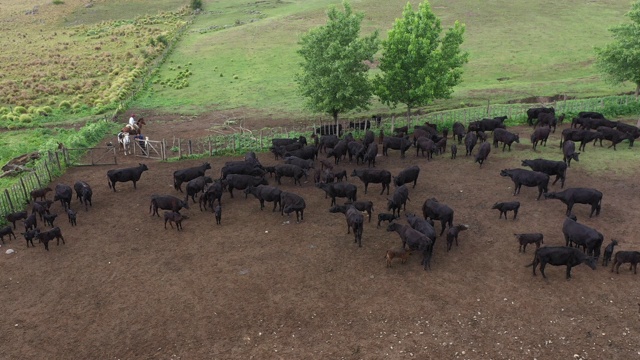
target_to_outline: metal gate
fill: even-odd
[[[164,141],[159,141],[149,140],[148,137],[143,140],[136,140],[132,141],[133,155],[135,156],[142,157],[159,160],[166,160],[166,147]]]
[[[117,156],[116,158],[117,147],[111,146],[105,147],[83,148],[63,148],[63,153],[65,161],[68,166],[81,166],[104,165],[112,165],[117,164]]]

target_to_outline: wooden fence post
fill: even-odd
[[[192,141],[190,138],[188,141],[188,155],[191,156],[192,154]]]
[[[59,171],[61,171],[61,167],[58,151],[57,151],[53,154],[55,154],[56,161]]]
[[[209,155],[211,158],[212,154],[212,151],[211,136],[209,136],[211,135],[207,136],[209,151]]]
[[[22,176],[20,179],[20,183],[24,193],[26,199],[29,199],[29,195],[27,191],[26,187],[23,181],[23,180]]]
[[[180,160],[182,158],[181,151],[181,140],[182,139],[178,138],[178,156]]]
[[[48,167],[48,165],[46,159],[45,159],[44,163],[44,167],[47,173],[49,178],[49,182],[53,181],[52,180],[51,172],[50,171]]]
[[[5,194],[7,198],[9,205],[11,209],[11,212],[15,212],[15,210],[11,200],[10,195],[7,189],[5,189]]]
[[[263,143],[262,134],[262,130],[261,128],[259,135],[260,149],[263,149]]]
[[[395,128],[395,115],[393,115],[392,118],[391,128],[391,132],[392,134]]]

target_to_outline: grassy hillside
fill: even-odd
[[[482,2],[433,0],[430,5],[442,19],[445,27],[460,19],[467,27],[465,47],[471,54],[462,85],[457,88],[453,99],[440,106],[481,103],[488,99],[498,102],[540,95],[564,94],[580,97],[606,95],[631,90],[624,87],[612,87],[604,84],[592,64],[594,60],[593,47],[610,41],[607,28],[622,21],[623,15],[629,8],[629,1],[589,2],[570,0],[561,3],[549,1],[521,2],[495,0]],[[302,108],[292,80],[299,60],[295,53],[299,37],[310,28],[326,22],[325,10],[329,4],[339,4],[339,1],[273,1],[251,3],[232,1],[205,1],[205,12],[198,16],[189,33],[180,43],[169,59],[175,64],[193,63],[189,87],[178,90],[156,83],[134,106],[194,113],[204,110],[238,108],[260,109],[267,115],[300,113]],[[363,32],[379,29],[384,37],[396,17],[400,16],[405,1],[384,1],[363,0],[351,2],[356,10],[365,12]],[[173,78],[178,70],[164,67],[158,75],[158,80]]]

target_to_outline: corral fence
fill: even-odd
[[[153,140],[149,140],[148,137],[144,140],[137,140],[133,141],[132,145],[132,152],[134,156],[141,157],[158,160],[167,160],[166,151],[166,144],[164,139],[161,141]]]
[[[395,127],[408,126],[410,130],[415,125],[421,125],[428,122],[437,124],[439,128],[446,127],[451,127],[454,122],[462,122],[466,127],[470,122],[486,118],[506,115],[514,123],[524,123],[527,117],[526,112],[530,107],[547,106],[553,106],[558,114],[576,114],[581,111],[599,111],[608,106],[625,106],[640,102],[635,96],[628,95],[576,100],[565,99],[543,104],[518,103],[512,104],[492,104],[488,101],[486,106],[469,107],[451,110],[434,112],[426,114],[415,114],[408,118],[404,116],[383,117],[379,125],[370,118],[343,120],[339,122],[344,132],[352,132],[356,139],[364,134],[364,130],[349,129],[349,122],[357,122],[370,120],[370,128],[377,136],[381,129],[385,133],[391,133]],[[308,138],[320,127],[326,125],[336,125],[331,119],[316,119],[307,121],[312,125],[306,125],[253,129],[226,127],[233,133],[211,135],[194,139],[187,139],[175,138],[171,141],[164,142],[166,158],[175,157],[182,158],[197,155],[207,156],[234,154],[249,151],[267,151],[272,145],[271,140],[275,138],[292,138],[302,135],[307,137],[308,142],[313,142]],[[572,121],[569,117],[564,121]]]
[[[64,148],[61,150],[66,166],[82,166],[105,165],[113,165],[117,164],[117,155],[116,157],[117,147],[113,146],[109,146],[105,147],[81,148]],[[57,156],[59,152],[55,152]]]

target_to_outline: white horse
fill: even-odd
[[[118,135],[118,142],[120,146],[123,150],[124,151],[124,155],[128,155],[129,152],[130,154],[130,146],[131,142],[129,133],[124,132],[120,132]]]

